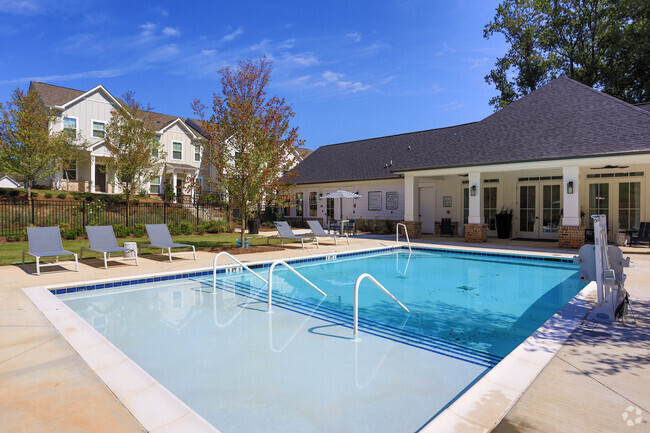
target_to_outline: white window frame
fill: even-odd
[[[75,121],[75,138],[78,133],[79,125],[79,118],[76,116],[63,115],[62,117],[61,130],[64,131],[66,130],[65,125],[65,119],[74,119]]]
[[[172,160],[183,160],[183,142],[181,141],[172,141],[171,144],[172,155],[171,153]],[[176,144],[180,144],[180,152],[181,156],[180,158],[176,158],[174,157],[174,153],[178,151],[174,150],[174,145]]]
[[[201,162],[201,149],[200,144],[196,143],[192,143],[194,147],[194,162]],[[197,158],[198,155],[198,160]]]
[[[103,139],[105,138],[106,130],[106,126],[107,122],[105,121],[91,119],[91,137],[94,138]],[[104,137],[101,137],[95,136],[95,130],[94,125],[95,123],[99,123],[103,125],[104,127],[103,131],[104,135]]]
[[[151,179],[149,183],[149,193],[152,194],[160,194],[161,192],[161,176],[156,176]],[[158,188],[158,192],[153,192],[152,190],[152,186],[157,186]],[[152,182],[157,179],[158,183]]]
[[[69,179],[70,175],[66,176],[64,172],[64,179],[68,181],[77,181],[78,169],[78,163],[75,159],[75,161],[69,161],[74,164],[74,168],[68,168],[63,171],[68,172],[74,172],[74,179]]]

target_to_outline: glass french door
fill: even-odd
[[[562,197],[561,184],[555,183],[533,183],[531,184],[519,184],[519,190],[518,203],[519,207],[518,214],[518,225],[519,237],[535,239],[557,239],[559,228],[561,221]]]

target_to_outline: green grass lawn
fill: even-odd
[[[236,241],[241,235],[237,233],[227,233],[225,234],[183,235],[173,237],[175,242],[194,245],[197,250],[206,250],[211,248],[230,247],[236,247]],[[29,249],[27,242],[13,242],[0,245],[0,265],[8,265],[21,262],[22,258],[22,251]],[[63,249],[79,254],[82,247],[89,247],[89,242],[85,239],[83,240],[67,241],[63,239]],[[133,242],[144,243],[148,242],[148,238],[122,238],[118,239],[118,243],[121,247],[124,242]],[[266,245],[266,238],[252,238],[248,240],[250,246],[262,245]],[[143,248],[141,253],[160,253],[160,249]],[[91,252],[85,252],[84,257],[98,257],[101,255]],[[280,243],[280,239],[271,239],[271,245]],[[33,257],[29,256],[25,259],[33,262]],[[292,240],[285,240],[285,243],[290,243]]]

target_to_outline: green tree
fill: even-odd
[[[489,38],[498,33],[503,35],[509,47],[504,56],[497,59],[495,67],[485,78],[487,83],[495,85],[499,93],[489,103],[498,109],[527,94],[559,75],[564,74],[584,84],[601,89],[630,103],[647,102],[650,98],[649,85],[650,69],[650,7],[647,0],[504,0],[498,7],[494,19],[484,27],[484,37]]]
[[[31,188],[37,180],[45,178],[62,167],[58,162],[60,155],[78,155],[83,149],[83,144],[76,137],[64,131],[54,131],[53,126],[60,121],[57,114],[44,105],[36,91],[32,89],[26,93],[19,89],[13,91],[11,100],[4,105],[0,103],[0,170],[13,175],[26,185],[27,197],[31,197]]]
[[[166,155],[157,139],[153,124],[150,105],[144,106],[135,100],[133,92],[127,92],[123,97],[124,103],[111,113],[111,118],[106,127],[105,140],[107,146],[111,153],[106,162],[106,170],[110,175],[115,176],[128,202],[132,194],[139,192],[142,185],[148,182],[161,173]]]
[[[271,61],[263,58],[238,61],[236,70],[226,67],[218,71],[221,79],[221,92],[213,96],[211,116],[206,116],[207,107],[198,100],[193,103],[194,112],[201,120],[205,140],[202,146],[204,159],[215,168],[216,179],[212,179],[217,189],[227,194],[229,200],[240,212],[242,247],[244,242],[247,215],[264,199],[277,203],[283,202],[288,195],[288,179],[286,173],[293,165],[292,155],[297,147],[304,143],[298,139],[298,128],[290,126],[289,122],[294,115],[292,108],[283,99],[276,96],[268,97],[266,89],[270,82],[272,67]]]

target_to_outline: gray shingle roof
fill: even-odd
[[[469,166],[548,159],[557,159],[637,152],[650,153],[650,112],[629,104],[565,77],[560,77],[479,122],[452,127],[371,139],[321,147],[297,166],[299,174],[295,181],[299,184],[396,177],[395,172],[419,169]],[[392,160],[392,167],[383,168]]]
[[[86,93],[86,91],[78,90],[49,84],[45,83],[32,81],[29,87],[35,89],[43,101],[45,105],[50,107],[62,105]],[[179,117],[155,112],[149,112],[151,120],[156,131],[160,130],[180,118]],[[121,98],[115,98],[122,104],[125,104]],[[180,119],[184,121],[181,117]]]
[[[67,102],[72,100],[85,93],[84,91],[63,87],[53,85],[45,83],[32,81],[30,84],[30,88],[36,90],[46,106],[52,107],[55,106],[59,106]]]

